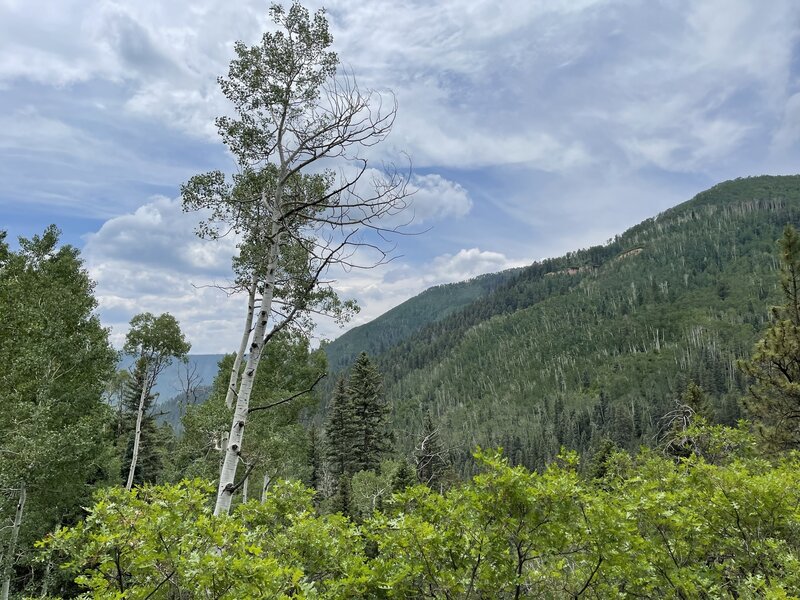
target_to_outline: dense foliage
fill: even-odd
[[[251,493],[250,482],[257,482],[255,497],[260,497],[263,486],[276,477],[308,478],[310,469],[307,458],[309,439],[305,428],[299,421],[299,414],[313,403],[311,389],[326,368],[324,353],[310,349],[308,340],[294,334],[284,333],[272,339],[255,380],[249,421],[250,437],[240,456],[247,473],[248,489]],[[183,432],[170,465],[172,482],[184,477],[212,480],[218,476],[221,453],[231,412],[225,405],[229,371],[235,357],[228,355],[221,361],[219,373],[206,402],[187,406],[182,420]],[[288,402],[281,402],[299,390],[307,391]]]
[[[353,365],[347,381],[342,377],[337,380],[325,428],[325,456],[332,481],[333,509],[346,514],[352,514],[351,488],[353,477],[360,473],[362,481],[367,471],[373,474],[380,470],[382,459],[387,458],[392,446],[388,420],[389,407],[383,396],[381,376],[372,364],[366,353],[361,353]]]
[[[105,383],[111,374],[117,357],[108,342],[107,333],[94,314],[93,285],[82,265],[76,248],[58,245],[59,230],[51,226],[40,236],[19,240],[19,250],[11,250],[0,231],[0,452],[0,547],[3,593],[35,582],[36,590],[46,590],[52,576],[48,559],[38,563],[32,544],[59,525],[77,522],[96,487],[118,482],[119,467],[112,450],[113,420],[102,398]]]
[[[0,242],[0,392],[0,508],[4,517],[2,575],[10,592],[40,596],[115,598],[605,598],[800,597],[800,456],[796,455],[800,289],[800,237],[784,224],[800,221],[800,177],[731,181],[627,232],[604,246],[452,288],[476,298],[453,311],[427,304],[448,286],[427,297],[424,311],[406,307],[400,313],[417,316],[376,359],[361,353],[331,380],[334,393],[322,420],[316,388],[326,369],[325,350],[312,350],[306,336],[287,330],[272,336],[254,383],[247,442],[237,455],[243,469],[234,486],[233,513],[214,517],[211,500],[231,413],[225,402],[233,356],[225,356],[211,390],[195,392],[190,384],[174,404],[181,414],[182,436],[153,420],[160,408],[143,387],[144,372],[113,376],[115,357],[95,316],[91,284],[73,247],[59,247],[55,228],[21,243],[18,252]],[[131,424],[138,419],[142,434],[134,490],[119,489],[130,453]],[[487,441],[506,450],[471,453]],[[385,342],[361,328],[372,349]],[[739,421],[742,403],[753,423]]]
[[[793,227],[788,225],[780,242],[781,254],[781,286],[785,303],[772,309],[774,318],[765,335],[757,344],[754,355],[747,361],[743,361],[741,365],[754,382],[746,402],[748,411],[759,423],[759,432],[773,450],[800,449],[800,237]]]
[[[647,451],[633,458],[623,452],[607,456],[604,476],[591,480],[577,474],[577,455],[564,455],[540,474],[511,466],[496,453],[478,454],[481,474],[441,495],[420,484],[393,496],[389,506],[359,525],[340,515],[318,515],[312,503],[313,491],[293,482],[275,484],[264,502],[242,504],[231,516],[212,517],[207,486],[194,481],[163,487],[142,487],[130,495],[116,488],[102,492],[85,522],[54,537],[50,546],[69,557],[65,564],[97,598],[503,598],[617,598],[788,597],[800,593],[800,460],[793,454],[774,465],[748,456],[751,443],[740,431],[699,427],[694,435],[710,435],[720,444],[740,448],[717,465],[695,455],[677,460]]]

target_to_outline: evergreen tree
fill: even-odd
[[[309,430],[308,461],[311,468],[308,480],[309,486],[315,490],[319,490],[320,479],[321,475],[321,452],[319,435],[316,425],[312,425]]]
[[[794,227],[788,224],[779,243],[781,255],[781,285],[784,297],[784,304],[773,308],[773,322],[762,339],[758,341],[751,359],[740,363],[745,372],[753,378],[754,382],[749,388],[750,396],[745,401],[746,410],[757,423],[757,429],[768,446],[774,450],[800,449],[800,237]]]
[[[376,470],[382,460],[391,448],[391,437],[388,428],[389,406],[383,397],[381,376],[368,357],[363,351],[358,357],[352,368],[347,391],[353,411],[354,435],[354,453],[353,458],[355,472],[363,470]]]
[[[400,465],[394,473],[391,480],[391,486],[392,492],[402,492],[407,488],[417,483],[417,481],[413,467],[407,462],[403,460]]]
[[[331,508],[331,512],[338,513],[345,515],[352,515],[351,484],[351,480],[349,476],[342,476],[337,480],[336,490],[332,499]]]
[[[354,408],[350,397],[347,391],[347,384],[345,378],[341,377],[337,380],[329,409],[329,417],[325,429],[325,456],[331,472],[337,480],[350,475],[354,472],[354,451],[355,425]]]

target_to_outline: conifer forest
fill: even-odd
[[[271,27],[255,45],[237,43],[219,85],[230,109],[214,122],[235,169],[195,173],[180,188],[181,207],[195,218],[198,238],[232,248],[231,278],[223,290],[238,300],[236,347],[220,358],[213,382],[206,386],[186,366],[193,347],[173,314],[139,311],[116,349],[99,317],[95,286],[80,253],[55,225],[15,240],[0,230],[0,598],[90,598],[114,600],[267,599],[357,599],[800,598],[800,175],[751,176],[725,181],[594,246],[456,283],[436,285],[331,341],[315,342],[312,332],[319,314],[346,323],[359,307],[336,289],[331,272],[387,264],[395,247],[416,242],[412,212],[411,165],[368,162],[364,149],[385,143],[400,109],[392,94],[361,87],[335,51],[327,15],[295,2],[270,8]],[[184,391],[171,399],[155,391],[167,370],[183,368]]]

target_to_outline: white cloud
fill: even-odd
[[[756,0],[590,1],[447,0],[419,2],[327,0],[336,50],[363,87],[394,91],[400,106],[393,134],[367,157],[392,163],[403,150],[424,173],[411,179],[416,222],[436,225],[435,241],[414,242],[415,257],[380,270],[343,275],[340,289],[363,300],[360,322],[435,283],[450,281],[519,263],[514,257],[551,255],[613,233],[721,179],[761,172],[797,170],[800,132],[800,93],[796,60],[800,6],[793,0],[774,0],[767,10]],[[171,196],[191,174],[214,168],[230,168],[217,141],[213,118],[229,109],[214,80],[227,69],[234,39],[254,43],[269,24],[264,0],[169,2],[154,0],[0,0],[0,130],[1,220],[27,202],[61,215],[111,219],[87,239],[86,253],[99,284],[102,305],[117,329],[139,310],[172,310],[192,324],[195,343],[233,347],[226,336],[228,301],[212,289],[191,287],[226,277],[229,252],[198,243],[174,201],[158,198],[135,211],[142,198],[157,192]],[[232,300],[233,332],[239,308]]]
[[[334,287],[342,298],[355,298],[362,309],[349,325],[351,327],[368,322],[408,299],[435,285],[462,281],[484,274],[530,264],[531,260],[510,258],[502,253],[474,248],[464,248],[453,254],[442,254],[423,264],[414,264],[403,262],[393,262],[371,270],[361,270],[340,274]],[[341,334],[341,330],[327,320],[320,320],[317,333],[318,337],[332,339]]]
[[[348,0],[326,2],[338,52],[364,86],[394,90],[401,105],[393,137],[377,149],[380,157],[406,149],[418,166],[471,168],[515,163],[550,172],[564,172],[613,160],[619,147],[635,169],[649,163],[664,169],[703,170],[748,143],[753,114],[728,107],[749,89],[766,111],[778,116],[785,110],[793,46],[797,38],[798,5],[788,0],[772,2],[768,11],[757,2],[724,0],[672,3],[629,3],[616,0],[527,2],[477,0],[466,5],[459,0],[409,4],[381,0],[355,5]],[[150,0],[119,2],[66,0],[58,3],[5,3],[0,9],[0,82],[23,78],[59,85],[94,79],[128,83],[127,108],[134,114],[157,119],[180,131],[213,139],[213,117],[228,109],[214,82],[226,69],[235,39],[254,43],[268,23],[265,4],[256,0],[238,3],[196,0],[188,5]],[[710,123],[704,132],[697,124]]]
[[[178,200],[156,197],[132,213],[108,219],[97,232],[87,236],[84,257],[91,276],[97,283],[96,292],[101,318],[106,325],[112,327],[112,340],[118,347],[122,344],[129,320],[135,314],[146,311],[155,313],[170,312],[178,319],[197,352],[230,352],[237,345],[244,299],[240,296],[229,297],[214,285],[226,285],[230,278],[229,266],[235,241],[205,242],[192,234],[197,217],[183,213]],[[372,270],[355,270],[348,273],[338,273],[335,287],[344,298],[356,298],[363,308],[354,324],[365,322],[433,285],[464,280],[485,273],[522,265],[528,261],[511,259],[499,252],[468,248],[452,254],[443,254],[422,265],[392,262]],[[321,320],[319,336],[333,337],[341,333],[340,328]],[[445,180],[436,181],[448,189],[455,186]]]
[[[472,202],[466,189],[457,183],[446,179],[436,173],[422,176],[414,176],[408,191],[411,193],[409,210],[413,213],[415,223],[423,223],[450,217],[463,217],[468,214],[472,207]]]
[[[117,346],[122,344],[129,319],[136,313],[147,311],[155,313],[170,312],[178,319],[198,352],[228,352],[236,346],[243,299],[237,296],[230,298],[215,286],[226,285],[230,282],[230,259],[235,250],[235,240],[226,238],[218,242],[200,240],[192,233],[198,219],[197,215],[183,213],[178,199],[155,197],[131,213],[108,219],[98,231],[87,236],[84,252],[87,267],[97,283],[96,294],[103,323],[112,327],[112,339]],[[522,264],[499,253],[472,248],[440,256],[422,267],[392,263],[373,270],[358,270],[340,274],[336,287],[343,297],[357,297],[363,307],[358,323],[378,315],[431,285],[456,281]],[[438,176],[429,176],[421,181],[421,190],[438,198],[450,194],[456,199],[429,214],[466,210],[462,204],[468,201],[461,187]],[[321,335],[337,335],[341,331],[323,322]]]
[[[217,285],[227,286],[231,278],[230,263],[235,241],[229,238],[218,242],[203,241],[192,233],[198,216],[183,213],[179,201],[157,196],[133,213],[108,219],[97,232],[87,236],[84,255],[90,274],[97,283],[96,294],[103,323],[112,327],[112,341],[121,346],[131,316],[140,312],[169,312],[177,318],[198,352],[227,352],[236,346],[236,315],[245,301],[237,297],[229,298]]]

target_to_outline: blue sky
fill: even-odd
[[[394,92],[400,106],[394,131],[370,158],[391,161],[408,152],[414,162],[415,214],[426,234],[398,239],[397,259],[381,269],[337,274],[340,293],[358,298],[363,309],[353,323],[364,322],[429,286],[518,265],[600,242],[720,181],[743,175],[798,173],[800,125],[800,4],[792,0],[496,1],[335,0],[326,4],[338,54],[362,87]],[[34,235],[51,222],[63,229],[63,240],[79,246],[97,286],[100,316],[119,344],[130,316],[140,311],[170,311],[180,319],[198,353],[233,351],[244,298],[229,298],[209,285],[227,281],[233,241],[212,246],[193,237],[194,217],[180,213],[178,187],[192,175],[212,169],[232,170],[233,162],[216,136],[213,118],[229,110],[214,80],[227,69],[235,39],[253,44],[268,26],[266,2],[205,0],[182,1],[0,0],[0,225],[12,237]],[[321,322],[318,335],[334,338],[341,330]]]

